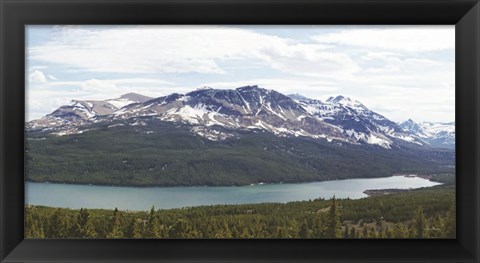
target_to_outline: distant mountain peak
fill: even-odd
[[[431,146],[449,148],[454,148],[455,142],[455,122],[430,122],[426,121],[419,123],[417,123],[410,119],[409,119],[399,124],[402,129],[407,132],[422,139],[431,145]]]
[[[418,134],[423,133],[423,131],[422,127],[411,119],[409,119],[399,124],[402,129],[408,132],[410,132],[414,134]]]
[[[258,85],[247,85],[245,86],[239,87],[236,89],[252,89],[259,88]]]
[[[294,100],[302,100],[306,101],[313,100],[311,99],[306,97],[298,93],[294,93],[296,94],[292,94],[286,95],[289,97]]]
[[[128,92],[130,93],[126,93],[120,96],[120,98],[124,98],[132,96],[139,96],[137,95],[144,96],[141,94],[133,92]]]
[[[367,110],[367,107],[362,104],[362,103],[358,101],[342,95],[337,95],[339,96],[328,98],[326,102],[329,103],[338,104],[349,107],[356,108],[360,109]]]
[[[349,100],[351,99],[342,95],[339,95],[335,97],[332,96],[327,99],[328,102],[338,102],[344,100]]]
[[[262,88],[261,88],[257,85],[246,85],[248,86],[243,86],[235,89],[238,91],[251,91],[255,90],[260,91],[267,91],[266,89]]]
[[[204,90],[212,90],[213,88],[209,86],[202,86],[196,89],[197,90],[199,91]]]
[[[357,101],[351,99],[351,98],[341,95],[339,95],[335,97],[331,97],[327,99],[327,102],[336,103],[349,103],[356,102],[360,103]]]
[[[124,94],[119,97],[119,99],[127,99],[132,101],[141,102],[143,102],[151,99],[153,98],[137,93],[133,92],[129,92],[129,93]]]

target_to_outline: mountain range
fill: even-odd
[[[455,123],[437,123],[425,122],[417,124],[410,119],[402,123],[396,123],[369,109],[358,101],[342,96],[331,97],[325,101],[307,98],[298,94],[285,95],[274,90],[269,90],[253,86],[247,86],[234,89],[214,89],[206,87],[184,94],[175,93],[155,98],[133,93],[123,94],[120,98],[101,101],[87,100],[73,100],[69,105],[65,105],[40,119],[27,122],[27,132],[55,135],[65,135],[81,133],[92,129],[95,123],[116,123],[115,125],[147,125],[140,120],[132,121],[141,117],[149,117],[174,123],[183,123],[191,125],[191,132],[210,140],[224,140],[235,136],[235,131],[246,131],[263,130],[279,136],[307,137],[330,142],[356,144],[369,144],[388,149],[406,144],[413,144],[429,147],[455,148]],[[225,129],[229,129],[234,132],[226,132]],[[117,123],[128,120],[131,122]]]
[[[168,186],[239,185],[266,183],[294,183],[352,178],[383,177],[395,174],[455,174],[455,152],[447,147],[437,148],[435,142],[440,142],[442,136],[454,136],[454,132],[441,132],[445,126],[407,123],[398,124],[371,110],[361,103],[343,96],[332,97],[324,101],[306,98],[300,95],[288,95],[254,86],[247,86],[235,89],[219,89],[203,88],[184,94],[175,93],[155,98],[129,92],[119,98],[101,101],[87,100],[74,100],[40,119],[27,122],[26,161],[26,179],[30,181],[105,185]]]

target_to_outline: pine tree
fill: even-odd
[[[240,231],[240,233],[239,237],[242,238],[250,238],[251,236],[250,232],[248,227],[243,226]]]
[[[299,236],[301,238],[308,238],[309,236],[309,229],[307,220],[303,220],[303,221],[300,227]]]
[[[387,238],[393,238],[394,236],[394,234],[391,228],[389,227],[388,226],[385,230],[384,237]]]
[[[110,231],[107,235],[107,238],[121,238],[123,237],[123,233],[121,228],[121,224],[119,212],[117,208],[116,207],[113,213],[112,220],[111,218],[109,229],[110,227]]]
[[[452,204],[448,213],[442,225],[442,231],[443,237],[448,238],[455,238],[456,236],[456,219],[455,204]]]
[[[423,238],[427,235],[425,235],[426,223],[426,219],[422,207],[419,207],[416,211],[413,220],[413,229],[414,237],[417,238]]]
[[[128,226],[127,225],[126,237],[131,238],[142,238],[141,230],[140,226],[137,221],[137,219],[133,218]]]
[[[325,236],[326,228],[326,224],[325,220],[324,215],[320,213],[318,216],[318,217],[315,218],[312,231],[313,232],[312,237],[317,238],[324,238]]]
[[[44,238],[46,237],[43,228],[38,221],[39,220],[35,220],[32,214],[34,213],[33,208],[29,207],[25,207],[25,221],[24,228],[25,226],[24,234],[25,238]]]
[[[67,219],[61,209],[56,209],[49,219],[47,231],[46,235],[50,238],[63,238],[68,237],[68,227]]]
[[[376,238],[378,237],[376,231],[374,227],[372,226],[368,232],[367,237],[370,238]]]
[[[266,231],[266,226],[259,217],[255,217],[253,220],[251,228],[252,232],[252,235],[257,238],[265,237]],[[286,236],[284,236],[284,239],[287,235],[288,237],[288,228],[287,230],[285,226],[282,228],[284,228]]]
[[[326,230],[325,237],[328,238],[336,238],[340,237],[341,233],[341,227],[338,214],[336,201],[335,196],[334,196],[331,201],[332,202],[329,210],[326,225]]]
[[[440,231],[437,227],[439,224],[438,218],[430,218],[426,219],[426,227],[424,231],[424,238],[434,238],[438,237],[438,232]]]
[[[363,228],[361,238],[368,238],[368,229],[366,223]]]
[[[90,219],[90,214],[87,209],[85,209],[81,208],[77,217],[76,231],[76,237],[85,238],[93,238],[97,237],[97,233],[96,233],[93,225]]]
[[[160,238],[159,227],[158,217],[156,212],[154,208],[154,206],[152,206],[148,219],[146,227],[145,236],[147,238]]]
[[[407,238],[408,236],[407,230],[406,230],[404,225],[402,224],[404,223],[397,223],[394,228],[393,231],[393,237],[396,238]]]
[[[186,237],[187,232],[189,232],[188,227],[188,222],[184,219],[178,219],[173,226],[170,227],[168,233],[169,233],[169,237],[174,238],[179,238]]]

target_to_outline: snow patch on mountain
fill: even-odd
[[[223,141],[229,138],[235,137],[235,134],[223,132],[218,130],[213,129],[209,129],[205,127],[200,126],[196,126],[191,129],[192,133],[205,138],[212,141]]]
[[[138,102],[127,99],[119,99],[121,98],[117,99],[107,100],[107,102],[113,105],[117,108],[119,109],[125,106]]]

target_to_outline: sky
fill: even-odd
[[[100,100],[116,98],[126,93],[134,92],[153,97],[160,97],[174,92],[184,93],[206,86],[218,89],[233,89],[247,85],[255,85],[287,94],[298,93],[310,98],[325,100],[331,96],[343,95],[359,101],[372,110],[396,122],[412,119],[416,121],[450,122],[455,120],[455,26],[329,26],[315,25],[305,26],[159,26],[79,26],[31,25],[26,27],[26,58],[27,120],[38,119],[72,100]]]

